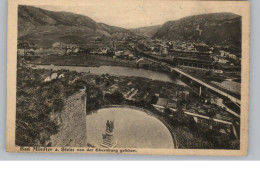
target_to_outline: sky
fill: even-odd
[[[109,25],[121,27],[126,28],[134,28],[157,25],[160,25],[168,21],[179,19],[183,17],[200,14],[220,12],[231,12],[236,14],[241,15],[241,6],[238,7],[231,3],[227,4],[226,2],[221,3],[207,2],[199,1],[185,2],[165,0],[125,0],[118,1],[110,0],[97,0],[93,1],[85,0],[83,4],[77,3],[77,1],[72,5],[68,5],[64,3],[64,5],[54,4],[56,5],[36,5],[36,6],[47,10],[56,11],[63,11],[75,13],[85,15],[91,18],[97,22],[101,22]]]

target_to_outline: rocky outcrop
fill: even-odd
[[[86,147],[86,98],[85,89],[81,89],[80,91],[76,93],[71,96],[66,100],[65,105],[63,109],[60,113],[56,113],[51,115],[51,118],[56,121],[59,125],[60,126],[59,131],[56,135],[51,136],[51,139],[49,145],[53,147]]]

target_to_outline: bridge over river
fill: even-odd
[[[177,68],[175,68],[167,64],[166,66],[170,68],[172,72],[173,71],[177,72],[182,75],[183,75],[188,78],[189,78],[194,81],[210,89],[219,94],[228,98],[235,103],[240,105],[241,104],[241,100],[234,96],[227,93],[226,92],[219,89],[218,88],[211,85],[190,75],[184,72]]]
[[[230,93],[229,92],[212,85],[197,78],[180,70],[179,68],[174,67],[169,64],[152,59],[150,59],[154,57],[152,55],[151,58],[147,58],[147,56],[149,55],[145,54],[146,58],[145,59],[155,63],[162,64],[166,67],[172,72],[176,72],[192,80],[205,87],[206,87],[211,90],[229,99],[237,105],[240,106],[241,102],[241,101],[237,96]]]

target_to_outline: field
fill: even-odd
[[[30,60],[30,63],[37,64],[41,64],[46,65],[44,64],[51,65],[49,64],[68,66],[85,66],[89,67],[108,66],[136,66],[135,61],[131,60],[122,59],[118,58],[114,58],[106,56],[100,55],[79,55],[75,56],[67,55],[62,56],[54,55],[46,55],[48,56],[43,56],[39,58]]]

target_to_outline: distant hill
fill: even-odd
[[[42,9],[30,6],[19,6],[18,11],[18,36],[20,40],[24,40],[35,43],[39,46],[44,47],[50,47],[53,43],[58,41],[62,42],[75,43],[83,44],[95,39],[108,40],[112,38],[117,39],[121,39],[127,36],[136,34],[126,29],[110,26],[102,23],[98,23],[86,16],[76,14],[67,12],[55,12]]]
[[[136,36],[136,35],[161,39],[204,42],[210,44],[217,44],[241,46],[241,16],[230,13],[220,13],[206,14],[187,17],[178,20],[166,22],[162,25],[138,28],[129,30],[117,27],[106,25],[108,24],[98,23],[86,16],[67,12],[56,12],[30,6],[26,6],[20,5],[18,9],[18,34],[19,40],[35,43],[39,47],[47,48],[56,42],[61,42],[77,44],[88,44],[96,40],[108,42],[114,39],[122,39],[128,36]]]
[[[231,13],[214,13],[210,14],[205,14],[193,16],[186,17],[178,20],[173,21],[169,21],[163,24],[153,36],[152,38],[187,41],[199,41],[204,42],[208,44],[214,44],[233,45],[239,47],[241,46],[241,16]]]
[[[151,38],[158,30],[161,26],[162,25],[155,25],[157,26],[152,26],[144,27],[129,29],[131,31],[138,35],[139,35]]]

